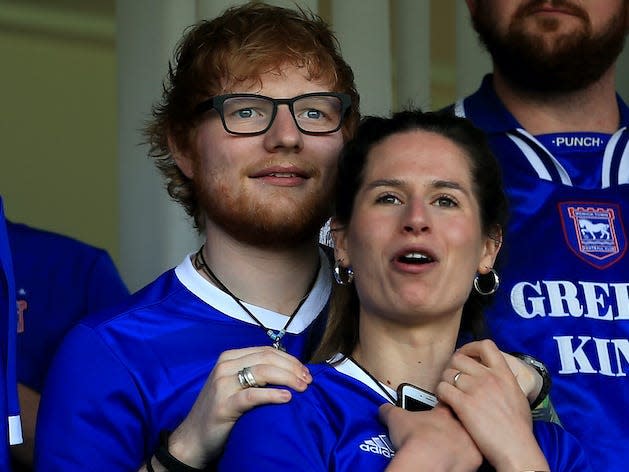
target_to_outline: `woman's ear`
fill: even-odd
[[[169,132],[168,137],[168,146],[177,166],[185,176],[189,179],[193,179],[194,173],[194,163],[193,158],[189,157],[188,153],[184,153],[179,149],[173,136]]]
[[[339,260],[343,262],[343,266],[348,267],[346,266],[350,265],[349,256],[347,252],[346,227],[339,222],[336,218],[332,218],[330,225],[330,229],[332,237],[334,244],[335,260]]]
[[[488,273],[491,268],[493,268],[498,254],[502,244],[502,238],[503,236],[502,229],[498,224],[495,227],[491,229],[485,237],[478,268],[478,272],[482,274]]]

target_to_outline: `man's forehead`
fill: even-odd
[[[300,76],[299,82],[302,87],[310,88],[312,89],[305,92],[316,91],[333,91],[334,85],[331,80],[312,68],[301,65],[285,64],[279,66],[268,66],[259,70],[251,72],[246,75],[232,72],[229,77],[224,78],[221,85],[221,93],[257,93],[264,94],[264,90],[275,87],[279,84],[293,84],[295,81],[295,75]]]

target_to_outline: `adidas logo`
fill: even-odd
[[[392,446],[387,436],[383,434],[366,440],[359,446],[362,451],[378,454],[383,456],[387,458],[391,458],[395,455],[395,451]]]

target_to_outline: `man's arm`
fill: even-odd
[[[72,330],[61,345],[51,365],[42,395],[37,421],[35,441],[35,469],[45,471],[91,471],[134,470],[144,460],[147,437],[147,422],[144,416],[146,401],[138,391],[137,386],[126,368],[97,334],[90,328],[80,324]]]
[[[549,394],[552,383],[550,375],[546,367],[539,361],[525,354],[507,354],[503,352],[502,354],[516,379],[521,389],[526,396],[532,411],[533,420],[540,420],[552,422],[561,426],[561,423],[552,403]]]

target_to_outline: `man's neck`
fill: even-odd
[[[512,87],[497,70],[494,71],[493,80],[494,89],[503,103],[520,124],[529,132],[534,135],[561,132],[589,132],[614,133],[618,128],[620,119],[615,90],[615,67],[612,67],[596,82],[583,89],[569,93],[555,94],[529,93]]]
[[[204,253],[207,264],[222,284],[238,298],[248,303],[290,316],[311,287],[319,266],[319,252],[316,237],[309,243],[305,243],[299,247],[282,248],[280,242],[277,249],[262,249],[235,240],[216,228],[207,231]],[[200,271],[202,276],[213,283],[206,274]]]

